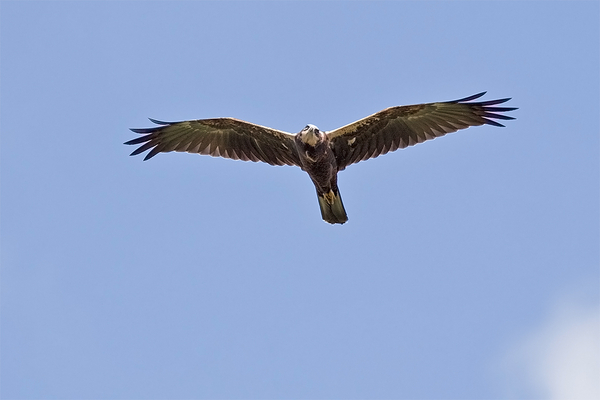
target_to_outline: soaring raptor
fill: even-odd
[[[150,159],[158,153],[174,151],[203,154],[247,161],[261,161],[273,165],[291,165],[298,166],[308,173],[315,186],[323,220],[332,224],[344,224],[348,219],[337,185],[337,173],[352,164],[472,126],[487,124],[502,127],[495,119],[510,120],[515,118],[501,114],[518,108],[500,107],[495,106],[507,102],[510,98],[478,102],[471,102],[486,94],[482,92],[459,100],[404,106],[391,107],[347,125],[328,132],[322,131],[310,123],[296,135],[232,118],[203,119],[178,122],[166,122],[150,119],[157,127],[130,130],[143,135],[124,144],[131,145],[142,144],[130,155],[136,155],[150,149],[144,160]]]

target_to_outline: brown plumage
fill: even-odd
[[[350,124],[329,132],[323,132],[311,124],[296,135],[232,118],[203,119],[179,122],[163,122],[151,119],[159,127],[130,130],[143,135],[124,144],[142,144],[130,155],[135,155],[150,149],[144,161],[161,152],[175,151],[204,154],[248,161],[262,161],[272,165],[296,165],[308,172],[316,187],[323,219],[331,223],[345,223],[347,218],[337,186],[337,173],[352,164],[472,126],[488,124],[503,127],[495,119],[510,120],[515,118],[502,114],[517,108],[495,106],[511,99],[508,98],[482,102],[470,102],[486,94],[484,93],[453,101],[391,107]]]

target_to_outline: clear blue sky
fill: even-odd
[[[591,341],[581,348],[589,365],[597,369],[599,278],[599,76],[599,2],[2,2],[1,6],[1,121],[1,397],[6,399],[75,398],[445,398],[558,397],[551,379],[534,380],[541,368],[565,365],[565,361],[540,362],[569,344],[549,339],[591,322]],[[146,117],[168,120],[234,117],[294,133],[310,123],[328,131],[390,106],[457,99],[486,90],[486,99],[513,97],[509,105],[519,107],[505,128],[475,127],[349,167],[338,179],[350,221],[341,227],[322,222],[312,182],[300,169],[178,153],[162,154],[145,163],[121,143],[136,136],[127,128],[151,126]],[[569,372],[551,370],[561,381]],[[523,349],[533,342],[548,346]]]

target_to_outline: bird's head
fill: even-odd
[[[325,139],[325,134],[321,131],[315,125],[309,124],[299,133],[302,142],[309,145],[313,147],[317,145],[317,143],[321,142]]]

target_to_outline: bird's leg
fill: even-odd
[[[328,204],[333,204],[335,198],[335,194],[334,194],[333,190],[329,189],[331,190],[327,193],[324,193],[324,197]]]

